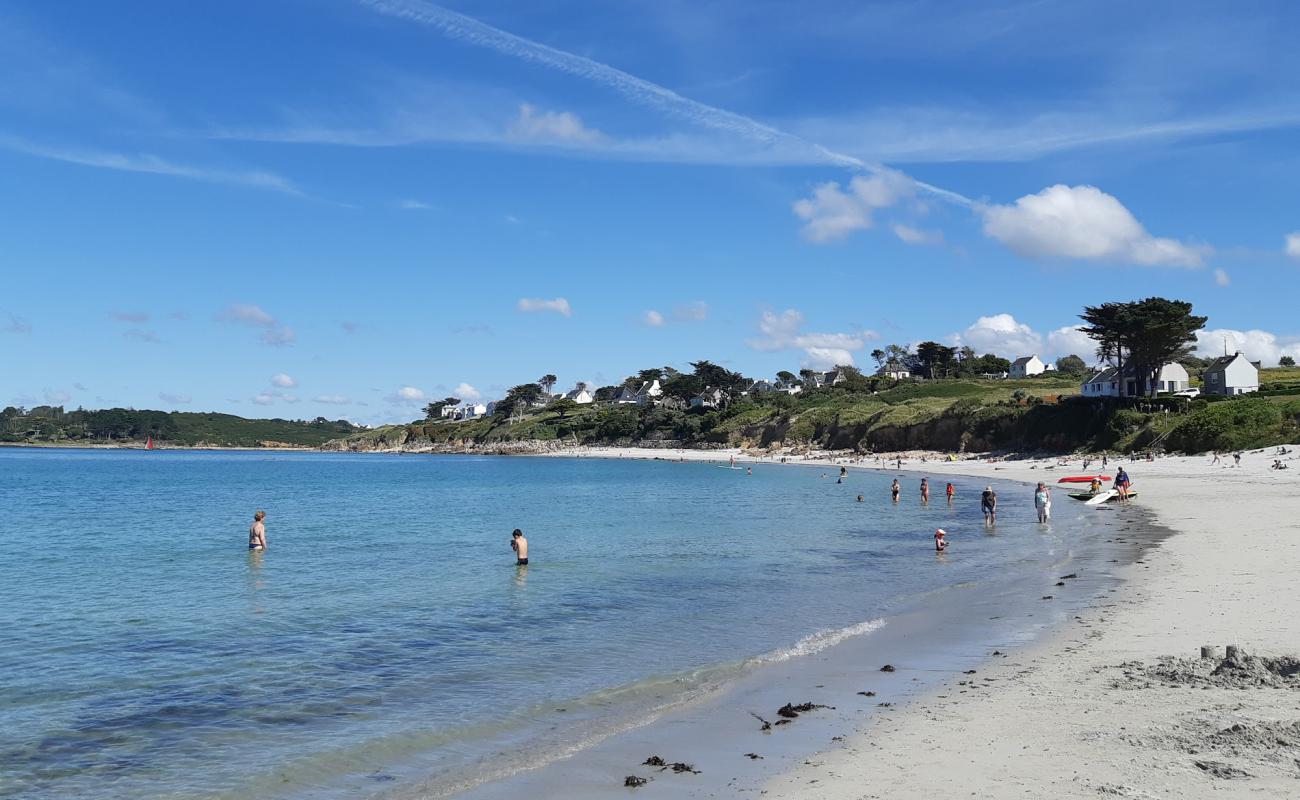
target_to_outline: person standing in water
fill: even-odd
[[[982,492],[981,499],[981,507],[984,517],[986,525],[990,525],[995,524],[997,499],[996,493],[992,489],[991,484]]]
[[[265,525],[264,520],[266,516],[266,512],[262,510],[257,510],[254,515],[254,520],[249,529],[249,540],[248,549],[251,551],[260,551],[265,549],[267,545]]]
[[[948,482],[946,486],[946,496],[948,504],[952,505],[954,499],[955,491],[955,487],[952,482]]]
[[[945,538],[946,532],[942,529],[937,529],[934,535],[936,552],[941,553],[947,549],[948,543]]]
[[[520,529],[515,529],[512,534],[511,546],[512,550],[516,553],[518,566],[527,566],[529,562],[528,555],[528,542]]]
[[[900,498],[901,487],[897,477],[893,481],[891,488],[892,499],[894,503],[898,503]]]
[[[923,504],[928,504],[929,496],[929,489],[928,478],[921,478],[920,491],[921,499]]]
[[[1037,521],[1040,523],[1046,523],[1050,517],[1050,497],[1049,490],[1043,482],[1039,482],[1034,493],[1034,503],[1037,513]]]

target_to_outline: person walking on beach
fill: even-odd
[[[928,478],[921,478],[920,490],[921,498],[923,504],[928,504],[929,496],[929,489]]]
[[[512,534],[511,548],[516,553],[518,566],[527,566],[529,562],[528,555],[528,542],[520,529],[515,529]]]
[[[1211,465],[1219,464],[1221,459],[1220,460],[1220,455],[1217,450],[1213,452],[1213,459]]]
[[[1234,467],[1240,467],[1242,454],[1240,452],[1236,452],[1233,456],[1234,460]]]
[[[1037,513],[1037,521],[1040,523],[1046,523],[1050,517],[1050,491],[1042,481],[1037,484],[1034,496],[1034,503]]]
[[[250,527],[249,532],[249,540],[248,549],[251,551],[261,551],[265,549],[267,545],[265,525],[264,520],[266,516],[266,512],[262,510],[257,510],[254,515],[253,522]]]
[[[948,543],[945,538],[946,532],[941,528],[936,530],[934,535],[936,552],[941,553],[947,549]]]
[[[893,481],[891,488],[892,499],[894,503],[898,503],[900,498],[901,487],[897,477]]]
[[[995,524],[996,515],[997,495],[992,489],[991,484],[982,492],[981,499],[981,507],[986,525],[991,525]]]
[[[1131,482],[1129,476],[1121,466],[1117,470],[1113,485],[1117,491],[1121,501],[1128,500],[1128,493]]]

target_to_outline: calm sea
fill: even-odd
[[[448,457],[294,453],[0,449],[0,796],[31,798],[357,797],[444,775],[450,787],[487,774],[500,748],[546,756],[768,660],[796,657],[848,635],[867,635],[897,604],[927,592],[1057,560],[1083,528],[1080,506],[1060,497],[1050,531],[1035,526],[1028,492],[1007,484],[997,536],[984,534],[978,510],[979,483],[958,480],[958,502],[949,509],[939,480],[929,507],[919,506],[915,477],[904,479],[904,503],[889,503],[890,474],[856,471],[840,486],[831,470],[756,466],[752,476],[711,464],[621,460]],[[247,552],[247,526],[258,508],[267,510],[267,552]],[[514,527],[522,527],[530,539],[532,566],[518,570],[507,542]],[[951,553],[936,559],[929,536],[937,525],[954,532]]]

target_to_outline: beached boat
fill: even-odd
[[[1069,476],[1063,477],[1058,480],[1058,484],[1075,483],[1091,483],[1094,479],[1102,481],[1110,481],[1111,477],[1106,475],[1098,474],[1096,475],[1089,475]]]

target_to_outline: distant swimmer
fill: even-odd
[[[746,470],[747,475],[752,475],[752,468],[747,467]]]
[[[995,524],[996,514],[997,496],[990,485],[981,493],[981,507],[984,517],[986,525]]]
[[[527,566],[529,562],[528,557],[528,542],[520,529],[514,529],[512,536],[511,547],[517,556],[517,565],[522,566]]]
[[[899,502],[901,487],[897,477],[893,481],[891,488],[892,499],[895,503]]]
[[[946,533],[943,529],[937,529],[934,535],[936,552],[944,552],[948,546],[947,540],[945,539]]]
[[[248,549],[260,551],[265,549],[267,545],[265,525],[264,520],[266,516],[266,512],[262,510],[255,511],[253,522],[249,530],[249,540]]]
[[[862,494],[858,494],[856,499],[859,503],[864,501],[864,495]]]
[[[921,499],[923,503],[928,503],[929,497],[929,489],[928,478],[922,478],[921,480],[920,489]]]
[[[948,504],[951,505],[953,501],[955,493],[955,487],[952,482],[948,482],[945,491],[947,499]]]
[[[841,466],[839,475],[840,479],[847,477],[847,467]]]

